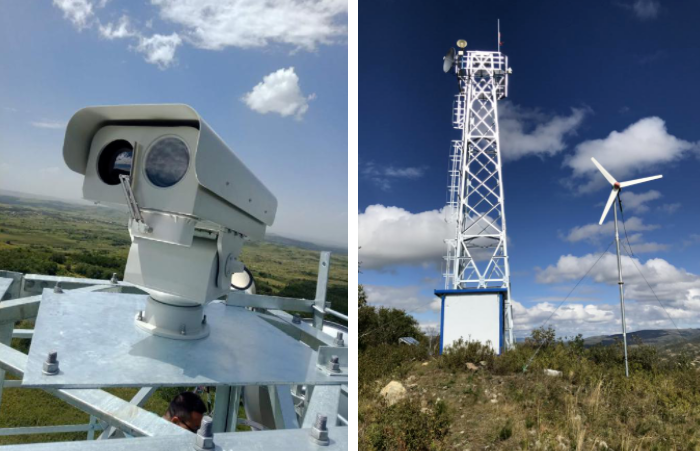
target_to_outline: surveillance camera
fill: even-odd
[[[141,287],[149,294],[146,310],[137,314],[137,325],[155,334],[175,338],[202,338],[208,334],[208,328],[203,320],[203,305],[229,291],[231,275],[244,269],[237,259],[245,237],[260,239],[275,219],[277,199],[196,112],[188,105],[126,105],[91,107],[78,111],[68,123],[63,149],[64,159],[70,169],[84,175],[83,198],[97,202],[127,206],[130,214],[129,229],[132,240],[124,279]]]

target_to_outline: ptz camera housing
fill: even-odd
[[[229,292],[231,275],[243,271],[243,265],[237,260],[245,238],[262,239],[267,226],[273,225],[277,207],[277,199],[196,112],[188,105],[171,105],[137,105],[89,107],[78,111],[68,123],[63,150],[64,159],[69,169],[84,175],[83,198],[101,203],[127,206],[130,212],[129,229],[132,240],[125,273],[125,280],[143,288],[149,295],[145,311],[136,313],[136,325],[157,335],[181,339],[204,338],[209,332],[203,312],[203,305]]]

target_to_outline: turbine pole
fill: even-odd
[[[617,206],[618,202],[614,203],[617,204],[613,206],[614,216],[614,224],[617,255],[618,276],[619,276],[618,282],[620,297],[621,314],[622,324],[622,330],[624,349],[625,371],[626,377],[629,377],[628,358],[626,332],[625,307],[624,300],[624,295],[621,260],[620,245],[618,223]],[[619,201],[620,190],[618,191],[618,201]]]

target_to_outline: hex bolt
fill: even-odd
[[[143,311],[139,310],[137,316],[137,321],[143,321]]]
[[[344,337],[343,333],[338,331],[336,337],[334,341],[334,345],[340,347],[344,347],[345,345],[343,337]]]
[[[314,425],[311,429],[310,434],[310,440],[318,445],[325,446],[329,445],[329,441],[327,425],[327,416],[318,413]]]
[[[195,439],[194,449],[198,451],[210,450],[215,449],[215,446],[213,438],[213,419],[207,415],[203,417],[200,428],[197,432]]]
[[[207,317],[208,316],[204,315],[202,321],[202,325],[208,324],[207,323]]]
[[[117,277],[117,273],[113,273],[111,280],[110,279],[111,284],[118,284],[119,281]]]
[[[185,324],[182,324],[180,332],[180,334],[184,336],[187,335],[186,326]]]
[[[327,366],[328,370],[332,371],[333,372],[340,372],[339,358],[337,355],[333,355],[329,361]]]
[[[61,287],[59,283],[56,283],[55,287],[54,285],[54,293],[60,294],[63,293],[63,289]]]
[[[47,355],[47,359],[43,364],[43,368],[42,372],[46,375],[54,375],[58,374],[59,370],[59,362],[57,359],[57,351],[52,351]]]
[[[301,318],[297,315],[293,315],[292,320],[293,324],[300,324],[301,322]]]

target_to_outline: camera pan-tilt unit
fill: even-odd
[[[83,194],[86,200],[128,207],[131,241],[124,281],[91,280],[0,271],[0,299],[15,301],[0,303],[0,368],[22,377],[21,387],[46,389],[92,415],[86,430],[89,438],[102,427],[102,438],[110,438],[117,429],[133,436],[163,436],[161,441],[130,441],[129,449],[190,449],[193,444],[210,443],[212,429],[215,443],[228,449],[250,449],[252,442],[263,449],[302,449],[325,444],[331,449],[347,449],[347,384],[348,378],[347,327],[323,319],[329,314],[346,321],[348,317],[331,309],[325,298],[331,254],[321,252],[316,297],[312,300],[256,295],[253,281],[241,291],[232,284],[248,271],[238,259],[245,239],[263,239],[266,227],[272,225],[277,207],[276,198],[193,109],[185,105],[134,105],[85,108],[76,113],[67,126],[63,158],[70,169],[84,175]],[[157,387],[217,386],[212,424],[195,436],[140,408]],[[37,318],[28,357],[8,346],[15,321]],[[289,432],[255,433],[255,439],[234,438],[224,432],[236,431],[239,404],[244,404],[248,423],[258,429],[297,429]],[[108,387],[142,387],[130,405],[99,389]],[[101,442],[87,442],[70,449],[98,449]],[[287,312],[307,312],[313,316],[311,323]]]
[[[449,174],[447,220],[454,228],[454,237],[447,240],[447,254],[445,258],[445,290],[435,291],[442,299],[441,348],[460,338],[490,343],[498,353],[504,344],[506,348],[513,345],[512,319],[509,272],[498,116],[498,101],[507,97],[510,70],[507,57],[500,52],[466,51],[467,41],[457,41],[458,50],[451,49],[444,58],[443,71],[456,75],[459,91],[454,102],[452,119],[453,127],[461,132],[461,139],[452,141]]]

